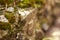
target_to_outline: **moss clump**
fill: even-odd
[[[11,13],[7,12],[6,11],[5,16],[12,25],[15,21],[15,18],[14,13]]]
[[[4,22],[0,22],[0,29],[5,30],[11,30],[11,24],[9,23]]]

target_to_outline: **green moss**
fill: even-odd
[[[8,30],[6,29],[11,30],[11,24],[9,23],[4,22],[0,22],[0,29],[6,30]]]
[[[15,21],[15,18],[14,13],[11,13],[7,12],[6,11],[5,16],[9,21],[12,25]]]

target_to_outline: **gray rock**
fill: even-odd
[[[6,11],[11,12],[15,11],[14,10],[14,8],[12,7],[8,7]]]

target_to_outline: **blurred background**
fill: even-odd
[[[60,40],[60,0],[0,0],[0,40]]]

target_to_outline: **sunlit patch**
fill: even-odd
[[[30,14],[30,11],[24,11],[25,14],[28,15]]]
[[[60,31],[55,31],[57,32],[53,32],[52,35],[53,36],[60,36]]]
[[[25,13],[21,11],[18,10],[19,14],[21,14],[21,16],[25,16]]]
[[[21,9],[23,10],[18,10],[19,14],[21,14],[21,16],[26,16],[30,14],[30,11],[25,10]]]
[[[47,38],[43,38],[43,40],[54,40],[54,38],[50,37],[45,37]]]

